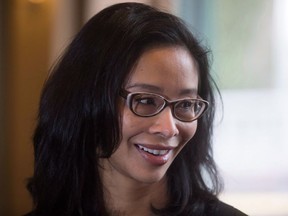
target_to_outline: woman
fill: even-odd
[[[134,215],[140,216],[145,215],[245,215],[235,209],[217,200],[220,187],[220,183],[211,150],[211,141],[215,104],[213,92],[213,82],[209,74],[208,52],[203,49],[179,18],[140,3],[122,3],[107,8],[96,15],[85,25],[72,42],[47,81],[41,97],[38,123],[34,136],[35,162],[34,175],[27,186],[34,199],[34,210],[27,215],[79,216]]]

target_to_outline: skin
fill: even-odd
[[[197,127],[197,121],[189,122],[181,122],[173,117],[170,107],[166,107],[162,112],[155,116],[146,118],[140,117],[133,114],[123,98],[121,102],[122,120],[122,139],[118,148],[109,159],[101,159],[101,172],[103,180],[105,198],[109,209],[113,212],[116,208],[119,215],[151,215],[151,204],[157,208],[164,207],[168,200],[166,189],[166,180],[165,175],[169,167],[175,158],[185,145],[195,134]],[[150,49],[143,54],[134,68],[125,89],[131,92],[144,92],[155,93],[163,96],[169,100],[173,100],[185,98],[197,98],[198,76],[198,69],[197,64],[190,54],[185,48],[177,46]],[[152,149],[163,150],[167,150],[168,153],[159,160],[152,157],[139,149],[139,145]]]

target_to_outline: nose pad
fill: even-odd
[[[153,118],[154,121],[152,125],[150,126],[149,131],[150,133],[162,135],[164,137],[169,138],[175,136],[179,134],[179,130],[178,129],[175,121],[177,121],[174,117],[172,113],[172,110],[168,105],[164,110],[155,116]]]

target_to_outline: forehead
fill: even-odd
[[[182,91],[193,90],[197,92],[198,82],[198,67],[196,62],[188,50],[180,46],[171,46],[167,47],[163,47],[153,48],[146,51],[141,55],[137,63],[133,69],[132,73],[128,82],[125,88],[136,88],[136,90],[150,90],[156,92],[168,94],[175,93]]]

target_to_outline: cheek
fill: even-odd
[[[128,137],[136,132],[136,130],[140,130],[141,132],[141,125],[143,128],[143,124],[141,124],[141,121],[142,119],[136,116],[130,110],[126,108],[124,108],[122,114],[122,133],[123,139],[127,138]]]
[[[197,130],[197,121],[193,121],[195,122],[190,123],[189,122],[187,126],[187,122],[183,127],[182,131],[181,129],[182,134],[182,138],[184,145],[190,140],[192,139],[195,134]]]

